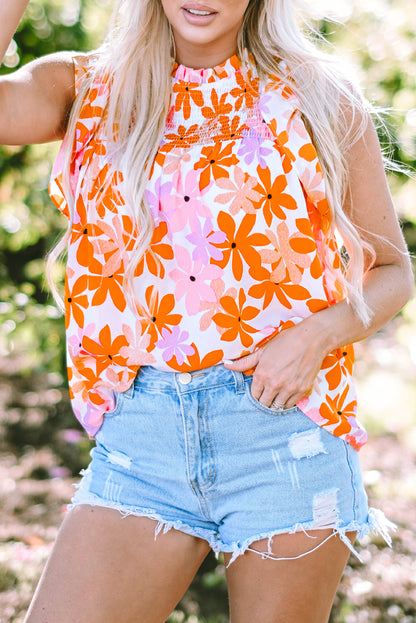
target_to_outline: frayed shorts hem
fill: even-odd
[[[154,533],[155,540],[160,533],[165,534],[172,528],[192,536],[206,540],[218,559],[219,552],[232,554],[227,567],[241,555],[248,551],[258,554],[263,559],[269,559],[279,561],[296,560],[314,552],[334,536],[338,536],[356,558],[362,563],[364,562],[361,556],[348,538],[347,533],[356,532],[358,541],[366,536],[380,536],[390,548],[392,544],[390,532],[396,530],[397,526],[386,518],[381,510],[373,508],[369,509],[367,521],[363,523],[354,521],[345,526],[334,526],[330,525],[317,528],[313,522],[296,524],[291,527],[264,532],[253,535],[243,541],[234,541],[230,543],[226,543],[217,538],[211,531],[200,527],[191,526],[180,520],[174,520],[163,517],[152,509],[124,505],[104,500],[90,492],[81,496],[77,495],[77,500],[67,506],[68,511],[80,505],[98,506],[118,510],[124,519],[129,516],[146,517],[157,522]],[[332,533],[316,545],[296,556],[286,557],[276,556],[272,551],[272,545],[273,537],[283,534],[291,534],[302,532],[312,539],[318,538],[307,533],[311,530],[315,531],[320,529],[332,529]],[[250,547],[254,542],[268,538],[267,551],[260,551]]]

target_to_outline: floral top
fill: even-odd
[[[141,364],[167,371],[193,371],[247,354],[276,334],[343,298],[341,286],[327,271],[322,250],[324,233],[329,231],[330,217],[321,167],[298,108],[296,96],[274,75],[261,84],[252,62],[244,73],[236,55],[215,68],[196,70],[176,64],[172,76],[172,96],[163,139],[153,165],[145,195],[156,224],[150,249],[135,270],[134,284],[138,305],[136,311],[129,305],[123,290],[123,275],[131,257],[136,235],[131,206],[126,205],[122,172],[113,170],[111,184],[105,184],[110,165],[102,119],[108,95],[108,83],[103,79],[93,82],[78,118],[71,170],[71,185],[76,205],[68,247],[65,297],[69,384],[74,412],[92,438],[103,422],[103,414],[115,407],[115,390],[124,391],[131,385]],[[351,377],[354,355],[351,345],[334,351],[325,358],[310,396],[298,401],[298,407],[317,424],[358,448],[366,442],[366,433],[356,420],[356,394]],[[63,213],[70,216],[62,182],[64,141],[53,168],[50,189],[51,198]],[[75,56],[76,83],[78,91],[93,57]],[[335,237],[329,243],[330,262],[340,275],[341,265]]]

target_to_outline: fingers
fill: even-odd
[[[304,390],[300,388],[292,391],[288,387],[282,388],[276,385],[264,385],[253,376],[251,387],[251,394],[255,399],[266,407],[279,409],[276,405],[281,405],[281,408],[288,409],[293,407],[303,398],[310,395],[312,391],[311,387]]]

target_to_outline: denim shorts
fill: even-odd
[[[79,504],[90,504],[118,509],[122,515],[147,516],[157,520],[155,535],[173,528],[206,540],[215,552],[232,552],[230,563],[256,540],[268,538],[268,548],[263,557],[281,559],[269,549],[272,537],[278,534],[330,528],[359,557],[345,533],[356,530],[359,537],[372,532],[379,533],[390,543],[388,529],[394,527],[379,510],[368,508],[357,452],[349,444],[321,428],[296,407],[278,411],[263,405],[251,396],[252,376],[226,369],[223,363],[193,372],[166,372],[147,366],[141,367],[132,386],[118,395],[115,409],[105,415],[104,422],[95,438],[96,444],[91,451],[92,459],[81,480],[69,508]],[[300,556],[314,550],[312,539],[311,547]]]

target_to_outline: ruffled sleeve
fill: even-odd
[[[76,196],[79,176],[86,147],[94,134],[102,118],[104,107],[98,107],[92,108],[92,102],[94,98],[103,97],[103,90],[93,82],[85,95],[77,121],[70,167],[70,184],[73,197]],[[56,207],[68,218],[70,217],[63,179],[65,156],[69,138],[67,133],[64,138],[53,166],[49,187],[49,194]],[[74,54],[73,59],[75,83],[75,97],[79,96],[84,81],[93,70],[96,59],[95,55]]]

